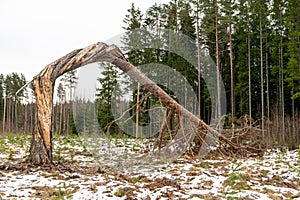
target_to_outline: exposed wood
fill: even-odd
[[[54,83],[51,79],[51,73],[46,73],[39,76],[34,80],[34,90],[36,98],[36,108],[35,123],[32,141],[30,151],[30,159],[33,163],[38,164],[47,164],[52,163],[52,117],[53,99],[53,95]],[[50,70],[48,66],[48,70]]]
[[[97,43],[82,49],[75,50],[63,57],[46,66],[38,75],[34,77],[34,90],[36,98],[36,107],[35,126],[30,151],[30,160],[35,164],[41,165],[52,163],[52,128],[53,96],[55,80],[65,73],[91,63],[98,62],[109,62],[113,64],[129,75],[133,79],[136,81],[147,90],[157,97],[170,108],[177,112],[180,116],[188,118],[198,129],[202,136],[208,132],[212,132],[216,133],[216,131],[214,130],[196,116],[179,104],[155,83],[143,74],[134,66],[128,62],[117,46],[113,45],[109,46],[103,43]]]

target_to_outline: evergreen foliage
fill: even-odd
[[[109,124],[114,120],[114,116],[113,116],[111,107],[112,105],[112,101],[113,97],[114,99],[118,98],[122,95],[122,91],[118,83],[119,73],[117,69],[113,66],[110,64],[101,64],[101,68],[103,68],[103,71],[101,73],[101,77],[98,78],[99,86],[96,90],[96,95],[97,109],[98,117],[97,117],[99,124],[101,128],[104,132],[108,132],[112,134],[117,134],[119,131],[117,124],[113,123],[110,127]]]
[[[128,60],[136,66],[142,66],[141,70],[151,76],[162,77],[166,83],[173,83],[179,81],[165,73],[155,74],[147,64],[156,63],[169,66],[183,75],[197,94],[198,80],[198,69],[186,60],[168,49],[181,34],[189,36],[195,43],[189,44],[184,43],[178,49],[185,51],[200,42],[202,51],[216,62],[218,55],[220,74],[225,85],[228,113],[233,106],[234,113],[233,120],[249,114],[254,120],[265,119],[273,128],[270,134],[284,142],[290,139],[300,141],[300,137],[297,131],[300,105],[300,0],[275,0],[271,1],[231,0],[172,0],[164,4],[154,4],[144,13],[132,3],[123,21],[124,25],[125,35],[122,39],[124,46],[123,50]],[[13,132],[23,130],[28,131],[32,130],[34,117],[34,102],[23,102],[26,92],[21,91],[16,97],[14,93],[26,83],[24,75],[13,73],[6,75],[0,74],[0,120],[3,125],[3,131]],[[137,93],[136,86],[130,85],[126,88],[119,88],[118,83],[120,76],[113,66],[105,65],[101,76],[98,80],[100,85],[97,91],[98,118],[101,128],[106,131],[107,124],[114,119],[111,112],[111,106],[113,95],[121,95],[123,89],[132,89],[131,105],[135,105],[137,100]],[[72,115],[72,91],[76,83],[75,71],[68,73],[59,85],[57,92],[59,103],[55,105],[56,120],[55,132],[67,133],[74,129],[74,121]],[[215,106],[206,82],[201,78],[201,117],[208,123],[211,118],[212,110]],[[147,110],[158,101],[154,97],[149,97],[141,103],[139,112],[139,125],[149,123]],[[176,38],[168,38],[161,29],[169,29],[173,31]],[[231,74],[230,51],[230,34],[232,38],[232,54],[233,74]],[[196,40],[196,18],[199,22],[199,41]],[[114,124],[109,132],[117,134],[120,130]],[[288,134],[284,131],[294,130],[292,136],[282,138],[282,134]],[[140,89],[140,99],[146,95],[146,90]],[[159,49],[151,48],[151,43],[163,48]],[[190,97],[186,96],[185,102],[179,102],[185,106]],[[201,66],[201,73],[208,69],[206,66]],[[187,50],[197,54],[197,48]],[[134,116],[137,110],[133,109],[130,116]],[[172,95],[172,91],[165,87],[163,88]],[[293,123],[287,123],[286,119],[291,119]],[[70,102],[66,101],[68,95]],[[233,89],[231,84],[233,79]]]

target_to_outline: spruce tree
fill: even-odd
[[[101,72],[101,76],[97,79],[99,83],[99,87],[97,88],[96,89],[96,98],[98,117],[98,121],[101,128],[104,132],[108,132],[112,134],[117,134],[119,131],[118,127],[115,123],[109,127],[109,125],[114,119],[114,117],[112,113],[112,99],[114,98],[118,98],[122,95],[122,91],[118,83],[119,72],[115,68],[113,65],[109,64],[101,64],[101,70],[103,67],[103,71]]]
[[[64,105],[66,96],[66,92],[64,86],[63,88],[62,82],[60,82],[57,88],[57,95],[59,102],[59,108],[60,112],[58,113],[59,117],[59,122],[58,131],[57,129],[58,134],[62,134],[63,129],[64,127],[63,118],[65,118],[65,110]]]

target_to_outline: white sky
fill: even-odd
[[[88,0],[82,1],[72,0],[51,0],[47,1],[33,0],[0,0],[0,73],[5,74],[13,72],[23,73],[28,81],[37,74],[48,64],[75,49],[82,48],[97,42],[104,42],[116,35],[123,33],[122,27],[124,26],[123,20],[132,2],[144,12],[148,8],[156,2],[161,3],[165,3],[169,0]]]

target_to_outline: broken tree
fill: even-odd
[[[143,74],[134,66],[128,62],[117,46],[113,45],[109,46],[103,43],[96,43],[85,48],[72,51],[70,53],[46,66],[33,80],[34,86],[34,91],[36,98],[36,107],[35,126],[33,134],[29,157],[31,162],[38,165],[48,164],[52,164],[52,126],[53,92],[56,79],[65,73],[91,63],[100,62],[109,62],[116,66],[126,73],[133,79],[138,82],[147,90],[157,97],[179,115],[188,119],[197,129],[197,133],[195,133],[198,138],[203,138],[208,133],[217,133],[217,132],[174,100],[163,90],[156,84]]]

